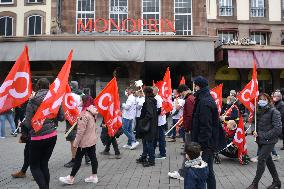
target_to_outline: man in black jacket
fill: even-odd
[[[201,76],[199,76],[194,79],[195,89],[196,91],[194,95],[195,97],[195,104],[193,112],[193,119],[191,131],[192,142],[197,142],[201,145],[202,151],[202,159],[208,163],[209,171],[209,176],[207,180],[207,189],[216,189],[216,182],[213,167],[213,160],[214,152],[217,150],[218,146],[219,131],[218,127],[219,121],[219,116],[217,107],[215,102],[210,93],[208,86],[208,80]]]
[[[275,103],[275,108],[280,112],[281,116],[281,118],[282,126],[284,125],[284,102],[282,100],[282,95],[279,91],[275,91],[277,92],[274,92],[273,97],[274,105]],[[284,150],[284,131],[284,127],[282,127],[282,133],[283,139],[283,148],[282,146],[281,150]]]

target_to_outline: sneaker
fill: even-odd
[[[122,147],[124,148],[129,149],[133,146],[131,146],[127,144],[126,144]]]
[[[121,155],[120,154],[116,154],[115,157],[115,159],[121,159]]]
[[[96,176],[91,176],[87,178],[85,178],[85,182],[88,183],[98,183],[98,177]]]
[[[179,171],[172,171],[174,172],[169,172],[168,175],[170,177],[176,179],[182,180],[183,182],[184,178],[182,177],[181,177],[179,173],[177,172]]]
[[[159,159],[162,160],[166,159],[166,156],[162,156],[159,154],[160,155],[156,155],[155,158],[155,159]]]
[[[155,166],[155,162],[152,162],[146,161],[142,163],[143,167],[146,167]]]
[[[72,168],[74,165],[75,163],[72,159],[71,161],[65,164],[64,163],[64,167],[68,168]]]
[[[100,152],[101,155],[110,155],[110,152],[104,151]]]
[[[59,180],[60,181],[65,184],[72,185],[74,184],[74,177],[72,180],[69,174],[68,176],[64,177],[60,177]]]
[[[7,137],[0,137],[0,139],[5,139]]]
[[[168,140],[166,141],[168,142],[175,142],[177,140],[172,138]]]
[[[147,161],[145,157],[140,156],[140,158],[136,159],[136,163],[141,164],[142,164]]]
[[[272,185],[271,185],[266,189],[280,189],[281,187],[281,181],[279,180],[280,181],[276,182],[273,181]]]
[[[24,172],[20,171],[12,174],[10,175],[14,178],[25,178],[26,176],[26,174]]]
[[[280,150],[284,150],[284,146],[280,148]]]
[[[253,157],[255,158],[251,158],[250,161],[255,163],[258,162],[258,157]]]
[[[272,160],[275,161],[279,160],[280,159],[280,155],[272,155]]]
[[[131,150],[136,149],[139,144],[139,142],[137,140],[134,144],[133,142],[132,145],[130,148]]]

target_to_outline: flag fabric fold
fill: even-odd
[[[77,121],[78,118],[80,114],[78,107],[79,104],[77,104],[72,94],[70,86],[67,84],[66,88],[66,92],[64,96],[63,102],[62,103],[62,107],[64,112],[65,118],[71,125],[74,125]]]
[[[238,149],[238,158],[241,164],[243,164],[243,159],[244,155],[247,155],[246,141],[246,137],[244,128],[244,124],[242,116],[240,114],[239,118],[239,122],[237,128],[237,129],[234,136],[233,143]]]
[[[30,70],[30,66],[28,52],[28,48],[26,45],[23,51],[10,71],[0,88],[0,113],[4,112],[18,106],[22,104],[28,100],[32,92],[32,86]]]
[[[223,84],[221,84],[219,85],[214,88],[210,90],[210,93],[213,98],[214,99],[218,109],[219,115],[220,115],[222,108],[222,92]]]

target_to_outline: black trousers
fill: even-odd
[[[54,137],[42,140],[36,141],[32,140],[30,144],[30,169],[34,178],[40,189],[49,189],[50,175],[49,173],[48,162],[51,156],[56,143],[57,137],[58,136],[54,136]]]
[[[273,181],[279,182],[280,181],[279,178],[276,168],[271,156],[271,153],[274,148],[275,144],[269,144],[265,145],[258,145],[258,153],[259,151],[258,157],[258,161],[256,175],[253,181],[253,183],[258,184],[265,170],[265,164],[266,164],[271,175],[273,179]]]
[[[115,155],[119,155],[120,153],[117,142],[115,137],[109,137],[107,140],[105,150],[103,151],[108,152],[110,151],[110,146],[112,145],[114,149],[115,153]]]
[[[24,163],[22,167],[21,172],[26,173],[27,170],[30,164],[29,162],[30,160],[30,154],[29,156],[30,150],[30,141],[27,141],[25,145],[24,152]]]
[[[87,153],[91,161],[92,169],[92,174],[97,174],[98,164],[97,158],[96,155],[96,145],[92,145],[94,146],[83,148],[77,148],[76,156],[75,157],[75,163],[72,169],[70,176],[72,176],[74,177],[80,168],[83,156]]]

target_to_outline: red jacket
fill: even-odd
[[[186,132],[189,132],[191,129],[193,115],[193,111],[195,102],[195,98],[192,94],[188,94],[185,100],[185,101],[183,113],[183,125],[185,129]]]

